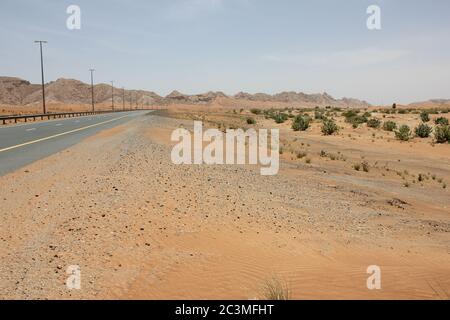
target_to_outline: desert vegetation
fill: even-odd
[[[290,298],[290,291],[288,285],[284,283],[277,278],[273,277],[274,278],[268,279],[264,285],[263,292],[263,298],[266,300],[289,300]]]
[[[388,148],[387,153],[404,147],[414,153],[416,149],[428,148],[430,155],[437,146],[447,147],[450,137],[450,126],[440,118],[448,119],[447,110],[391,109],[344,109],[331,107],[325,108],[285,108],[253,109],[229,111],[189,113],[189,117],[203,120],[219,126],[224,130],[228,128],[238,128],[244,125],[265,128],[280,128],[280,158],[295,162],[296,166],[318,169],[327,168],[320,172],[327,173],[334,168],[345,168],[349,173],[368,178],[378,177],[397,180],[398,185],[410,189],[416,187],[437,187],[441,190],[447,190],[446,179],[438,173],[402,169],[407,158],[400,157],[392,160],[394,164],[382,159],[370,159],[370,153],[374,150]],[[357,155],[345,150],[354,146],[361,150]]]

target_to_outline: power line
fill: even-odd
[[[91,97],[92,109],[93,113],[95,111],[94,100],[94,91],[93,76],[93,72],[96,70],[94,69],[89,69],[89,70],[91,74]]]
[[[123,89],[122,96],[123,94],[122,99],[123,110],[125,110],[125,89],[123,86],[122,91]]]
[[[47,43],[47,41],[38,40],[33,42],[38,43],[39,43],[40,47],[41,66],[41,71],[42,85],[42,89],[43,107],[43,114],[46,114],[45,94],[45,88],[44,75],[43,56],[42,44],[45,43]]]
[[[114,81],[111,81],[112,91],[112,97],[111,95],[112,103],[112,109],[114,112]]]

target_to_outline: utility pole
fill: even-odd
[[[123,112],[125,109],[125,89],[123,86],[122,90],[123,88],[123,95],[122,99],[123,105]]]
[[[46,41],[38,40],[34,42],[37,43],[39,43],[40,47],[41,66],[41,71],[42,85],[42,89],[43,107],[43,114],[46,114],[45,94],[44,73],[43,60],[43,58],[42,44],[48,42]]]
[[[112,109],[114,112],[114,81],[111,81],[112,91],[112,97],[111,95],[112,103]]]
[[[93,72],[96,70],[94,69],[89,69],[91,76],[91,98],[92,108],[92,112],[96,111],[95,110],[94,101],[94,91],[93,76]]]

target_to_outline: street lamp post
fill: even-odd
[[[43,108],[43,114],[46,114],[45,94],[45,92],[44,75],[43,56],[42,45],[43,43],[47,43],[47,41],[38,40],[34,42],[37,43],[39,43],[40,47],[41,66],[41,71],[42,89]]]

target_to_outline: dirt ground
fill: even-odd
[[[248,111],[219,110],[211,111],[182,109],[142,117],[92,137],[73,147],[0,178],[0,213],[3,218],[0,234],[0,298],[51,299],[109,299],[265,299],[264,285],[274,277],[290,289],[290,299],[450,299],[450,188],[444,186],[450,179],[450,144],[433,144],[432,138],[398,142],[393,133],[362,126],[355,130],[340,117],[337,124],[342,127],[338,135],[323,137],[317,121],[305,132],[292,132],[290,122],[275,124],[273,120],[253,115]],[[247,127],[246,118],[251,116],[257,120],[255,127],[280,128],[283,152],[279,175],[261,177],[258,166],[215,165],[173,165],[170,159],[172,130],[181,126],[191,128],[193,119],[201,120],[213,127]],[[82,290],[68,290],[65,284],[68,265],[80,265],[82,279]],[[367,268],[370,264],[381,267],[382,290],[367,290]],[[419,123],[417,114],[385,115],[400,123]],[[368,172],[354,170],[354,165],[367,162]],[[385,119],[381,113],[373,116]]]

